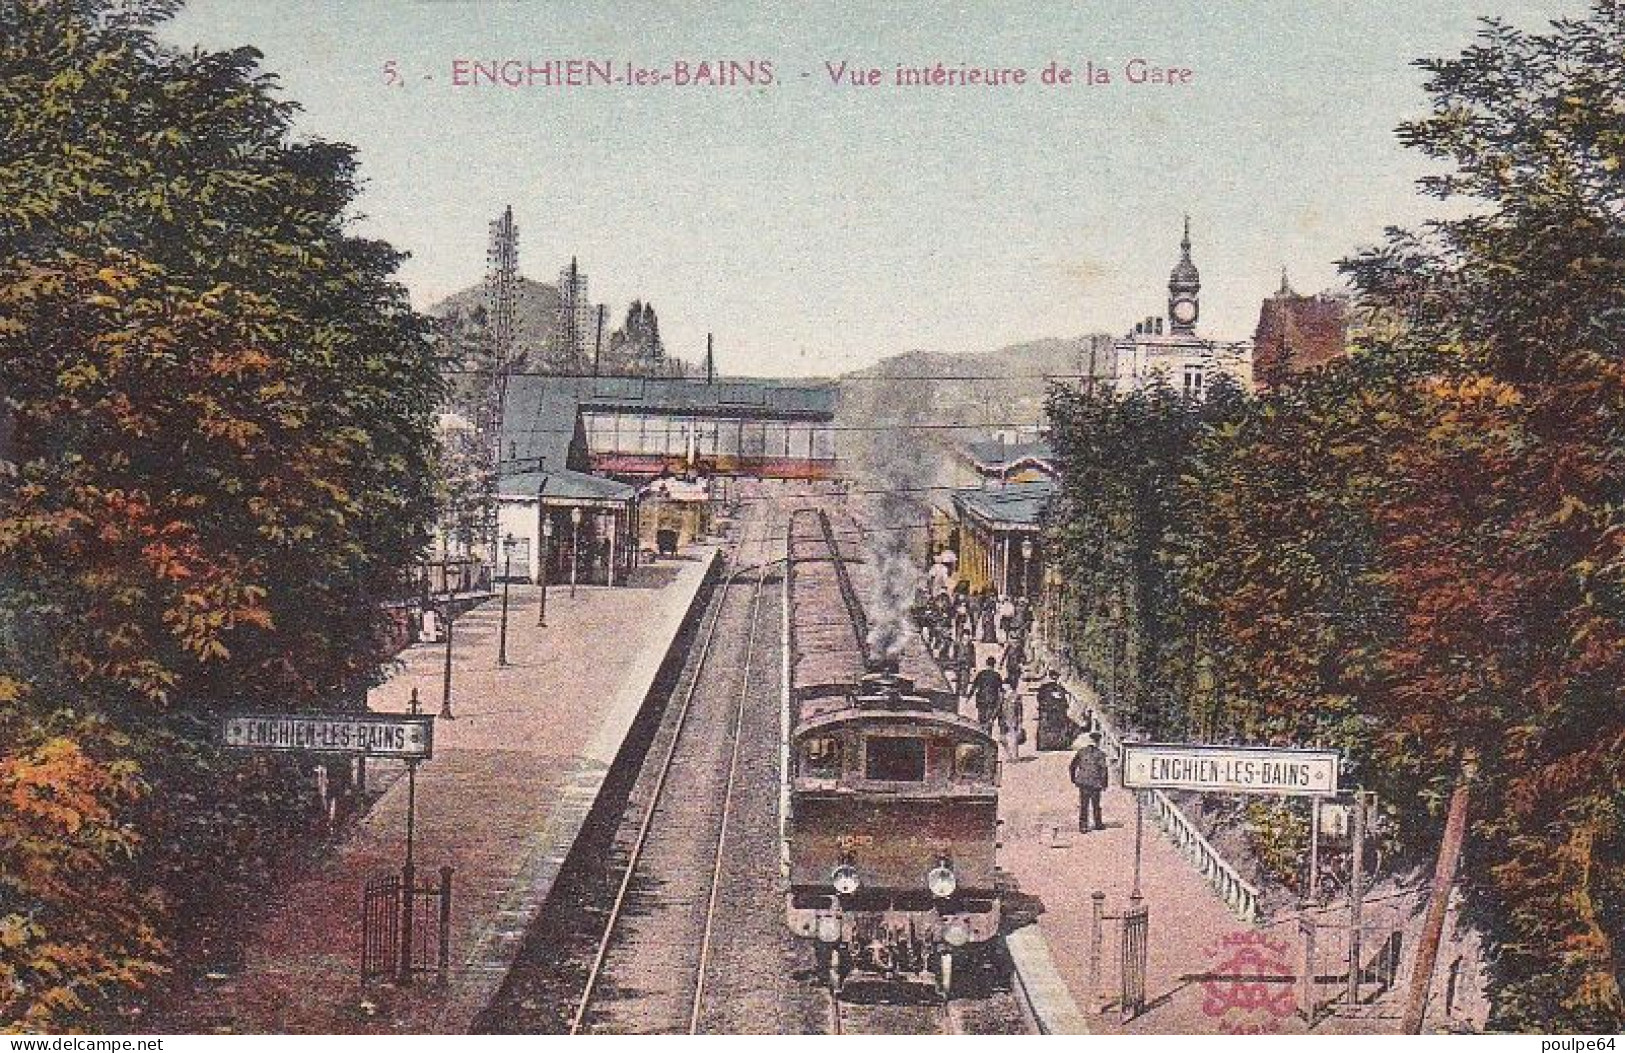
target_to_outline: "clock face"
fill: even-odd
[[[1190,324],[1197,318],[1197,306],[1195,302],[1187,299],[1176,300],[1172,307],[1172,315],[1174,320],[1181,324]]]

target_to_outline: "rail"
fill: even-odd
[[[580,1034],[606,965],[610,946],[629,896],[630,890],[675,764],[693,704],[716,639],[728,593],[741,575],[754,571],[758,577],[750,608],[750,643],[754,643],[754,634],[767,567],[779,561],[734,569],[724,580],[716,596],[716,608],[702,641],[695,666],[675,722],[673,735],[663,758],[615,896],[608,913],[569,1028],[570,1035]],[[735,717],[735,747],[730,756],[725,807],[717,839],[697,974],[690,1005],[689,1032],[697,1034],[705,989],[705,971],[708,966],[721,869],[727,835],[738,756],[738,715]],[[748,688],[751,651],[746,649],[745,676],[737,705],[741,714]]]

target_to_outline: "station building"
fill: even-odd
[[[509,378],[505,402],[497,489],[499,541],[513,543],[498,552],[497,576],[510,564],[514,579],[539,580],[545,556],[549,583],[568,581],[573,566],[579,584],[621,584],[640,560],[657,552],[661,529],[674,529],[685,539],[708,527],[709,513],[698,508],[695,493],[710,493],[710,480],[729,477],[821,479],[835,476],[834,416],[837,390],[833,384],[734,378],[704,379],[522,375]],[[666,479],[701,484],[696,487],[650,486]]]
[[[836,452],[833,427],[836,398],[835,385],[765,380],[719,379],[713,382],[672,379],[614,378],[597,382],[579,408],[588,467],[595,472],[625,479],[648,479],[686,473],[708,476],[790,479],[824,479],[834,477]]]
[[[1257,390],[1268,390],[1281,378],[1315,369],[1346,355],[1350,334],[1349,301],[1347,296],[1331,293],[1301,295],[1293,291],[1283,268],[1280,287],[1274,295],[1262,302],[1254,336],[1253,381]]]
[[[1200,317],[1200,276],[1191,256],[1190,223],[1186,217],[1180,257],[1169,277],[1167,317],[1148,317],[1112,345],[1112,353],[1103,365],[1101,378],[1123,392],[1141,390],[1159,381],[1191,398],[1200,400],[1218,375],[1225,374],[1245,391],[1252,385],[1252,341],[1219,341],[1202,336],[1195,330]]]
[[[1043,585],[1044,541],[1041,518],[1057,487],[1052,479],[1041,478],[998,486],[953,491],[952,500],[957,526],[957,575],[976,594],[990,590],[1015,597],[1037,598]]]

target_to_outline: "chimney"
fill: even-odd
[[[715,370],[713,336],[709,331],[707,337],[707,346],[705,363],[706,379],[707,384],[714,383],[715,377]]]
[[[603,339],[603,333],[605,317],[605,304],[599,304],[597,311],[597,324],[593,371],[594,378],[599,376]]]

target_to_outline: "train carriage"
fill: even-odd
[[[814,941],[821,971],[836,992],[854,974],[930,981],[946,999],[951,990],[954,956],[996,937],[1000,908],[995,861],[999,759],[997,744],[975,721],[959,715],[956,697],[935,665],[908,654],[868,655],[861,611],[846,565],[853,555],[843,551],[825,513],[792,516],[787,579],[790,607],[790,700],[785,834],[788,864],[787,923],[793,934]],[[902,661],[912,677],[897,672]]]

